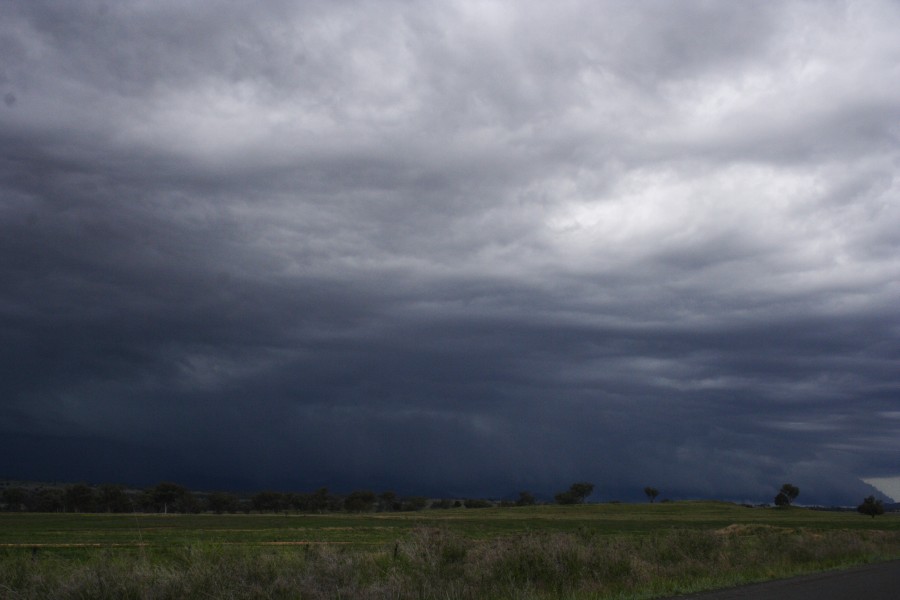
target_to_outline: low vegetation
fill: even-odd
[[[463,508],[405,513],[271,515],[96,515],[8,513],[0,515],[0,598],[114,598],[159,599],[190,597],[460,599],[491,598],[652,598],[900,557],[900,517],[891,514],[876,520],[854,512],[751,508],[712,502],[674,502],[654,504],[585,504],[472,509]]]

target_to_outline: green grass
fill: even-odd
[[[394,541],[415,528],[448,528],[460,535],[474,539],[488,539],[503,535],[534,532],[573,532],[589,529],[601,534],[641,535],[668,529],[692,529],[713,530],[735,525],[765,525],[821,531],[828,530],[861,530],[900,531],[900,516],[888,515],[874,519],[850,512],[815,511],[800,508],[780,509],[748,508],[728,503],[708,502],[673,502],[657,504],[617,504],[437,510],[408,513],[297,515],[172,515],[147,514],[129,515],[0,513],[0,544],[68,544],[135,545],[142,541],[149,546],[200,543],[255,544],[277,542],[319,542],[362,544],[376,544]]]
[[[354,515],[93,515],[0,513],[0,598],[176,598],[181,597],[340,598],[649,598],[900,557],[900,516],[888,515],[873,519],[855,513],[751,508],[710,501],[643,505],[616,504],[429,511]]]

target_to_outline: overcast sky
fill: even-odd
[[[449,496],[515,496],[519,489],[551,494],[580,479],[596,483],[595,501],[638,499],[649,484],[666,497],[771,501],[782,482],[800,487],[799,503],[857,503],[873,490],[862,479],[900,477],[900,4],[887,0],[793,2],[623,1],[89,1],[0,0],[0,477],[145,484],[172,479],[195,489],[372,489]]]

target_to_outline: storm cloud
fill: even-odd
[[[809,503],[855,503],[872,490],[862,479],[900,477],[900,36],[900,6],[890,1],[747,3],[305,1],[301,2],[4,2],[0,23],[0,476],[145,483],[171,478],[192,487],[231,489],[393,488],[408,494],[508,496],[523,488],[549,494],[576,480],[594,481],[597,500],[634,499],[650,484],[667,496],[767,501],[789,480]]]

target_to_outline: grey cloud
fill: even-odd
[[[767,500],[783,481],[794,480],[808,502],[854,502],[866,490],[858,478],[896,475],[896,401],[898,239],[894,231],[897,86],[881,75],[900,49],[890,33],[899,16],[891,3],[834,4],[830,12],[796,2],[777,7],[570,2],[553,9],[535,4],[269,3],[263,6],[18,3],[0,26],[0,92],[9,97],[0,126],[0,319],[3,334],[0,424],[7,448],[29,448],[30,463],[0,467],[55,478],[127,479],[182,478],[189,486],[294,488],[367,486],[437,494],[505,494],[529,487],[547,494],[581,477],[595,480],[603,498],[633,498],[650,483],[672,496]],[[71,457],[55,469],[52,448]],[[830,48],[835,32],[842,32],[840,52]]]

